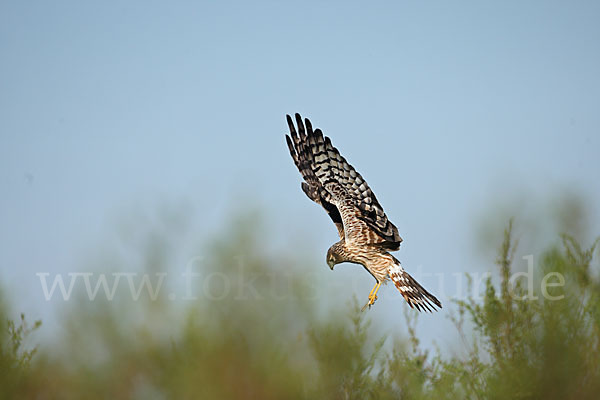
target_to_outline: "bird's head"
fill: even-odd
[[[332,271],[334,267],[337,264],[344,262],[344,261],[341,256],[339,247],[340,243],[336,243],[328,249],[326,259],[326,261]]]

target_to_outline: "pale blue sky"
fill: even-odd
[[[593,206],[600,202],[600,112],[600,2],[588,1],[413,1],[377,2],[311,2],[3,1],[0,10],[0,278],[17,304],[34,314],[45,307],[35,273],[75,271],[87,249],[110,230],[115,217],[134,207],[151,208],[162,201],[189,201],[207,232],[233,204],[242,209],[245,200],[235,196],[248,192],[269,211],[274,235],[284,239],[292,227],[317,231],[309,243],[321,265],[309,267],[331,280],[323,255],[337,235],[324,213],[300,192],[300,178],[284,146],[285,113],[301,112],[325,133],[367,180],[405,240],[398,256],[409,271],[417,266],[432,272],[473,270],[476,218],[498,200],[519,191],[528,210],[546,206],[543,200],[566,188],[583,194]],[[385,318],[400,299],[389,290],[375,318]],[[357,294],[366,296],[373,282],[367,274]],[[365,272],[341,267],[334,272],[343,277]]]

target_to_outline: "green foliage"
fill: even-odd
[[[2,354],[15,368],[20,369],[27,368],[33,356],[37,350],[37,347],[30,350],[23,350],[23,341],[35,330],[41,326],[41,321],[37,320],[31,328],[25,320],[25,314],[20,314],[20,322],[17,326],[13,320],[7,320],[8,344],[7,349],[3,349]]]
[[[41,326],[41,321],[37,321],[30,327],[26,320],[24,314],[20,314],[20,320],[17,324],[12,320],[4,318],[2,312],[0,312],[3,324],[1,325],[0,338],[0,372],[0,387],[5,394],[15,393],[17,389],[23,382],[26,378],[29,371],[30,363],[38,348],[27,349],[25,343],[28,337]]]
[[[596,398],[600,390],[600,282],[591,265],[598,240],[587,249],[572,237],[563,234],[561,244],[549,247],[538,260],[533,294],[519,280],[511,281],[516,246],[512,222],[507,225],[496,262],[497,276],[486,280],[483,297],[456,301],[457,315],[452,317],[466,352],[460,357],[424,347],[417,337],[417,313],[405,307],[405,331],[402,336],[377,337],[368,313],[361,313],[356,299],[346,310],[330,309],[323,314],[317,295],[320,288],[311,286],[300,265],[287,255],[265,251],[258,243],[254,219],[235,220],[234,228],[208,245],[203,254],[202,274],[218,273],[229,289],[212,288],[223,297],[202,299],[178,307],[161,297],[152,302],[75,302],[64,320],[64,337],[52,349],[42,345],[34,358],[35,350],[23,350],[23,341],[40,323],[28,328],[23,317],[19,325],[9,322],[2,331],[1,398],[11,398],[234,399],[531,399]],[[552,273],[563,275],[565,284],[541,289],[544,277]],[[167,261],[163,251],[159,257],[147,256],[153,271],[165,270]],[[284,286],[288,295],[273,289]],[[161,235],[147,235],[155,240]]]
[[[509,281],[515,245],[512,241],[512,221],[506,230],[497,263],[501,278],[501,289],[498,295],[491,278],[487,279],[483,301],[479,302],[474,299],[458,302],[460,313],[470,317],[476,332],[476,345],[471,349],[470,358],[479,375],[472,388],[471,394],[476,398],[521,399],[542,398],[546,399],[585,398],[596,398],[600,387],[600,332],[598,323],[599,297],[599,281],[591,275],[590,266],[598,240],[588,249],[583,249],[571,236],[563,235],[562,248],[552,247],[543,254],[538,273],[543,277],[563,275],[565,283],[556,294],[551,289],[536,291],[531,298],[522,285],[509,286]],[[480,361],[479,352],[480,347],[490,358],[489,362]]]
[[[371,345],[368,340],[369,324],[361,310],[358,301],[354,299],[353,306],[348,316],[351,323],[348,327],[341,320],[334,324],[330,322],[318,324],[309,331],[310,343],[310,349],[315,359],[318,374],[315,381],[317,385],[312,389],[313,395],[309,398],[322,398],[326,397],[350,399],[360,399],[377,398],[377,381],[373,371],[381,353],[385,338],[381,338]]]

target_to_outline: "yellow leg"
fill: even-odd
[[[374,303],[377,298],[377,293],[381,285],[382,284],[378,281],[372,289],[368,297],[368,301],[366,305],[360,310],[363,311],[368,307],[370,308]]]

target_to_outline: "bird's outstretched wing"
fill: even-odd
[[[356,219],[355,232],[362,231],[362,242],[366,244],[380,244],[391,250],[397,250],[402,240],[396,227],[388,219],[374,194],[360,174],[352,167],[332,144],[329,138],[324,136],[320,129],[313,130],[311,123],[308,119],[302,120],[300,115],[296,113],[295,118],[297,130],[291,117],[287,114],[287,120],[290,132],[286,137],[289,151],[305,181],[302,185],[302,189],[311,199],[324,207],[335,224],[342,239],[349,234],[344,228],[350,218]],[[343,205],[345,209],[346,221],[343,222],[341,211]],[[376,235],[363,231],[365,226]]]

